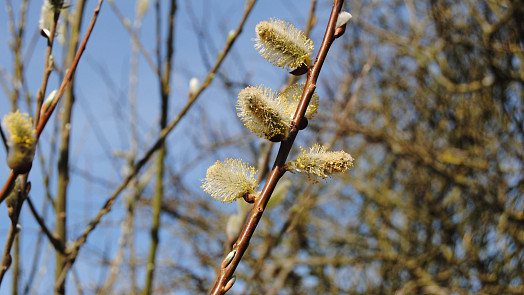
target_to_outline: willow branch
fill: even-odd
[[[233,247],[233,258],[228,262],[229,254],[223,262],[216,282],[210,294],[216,295],[221,294],[225,294],[231,286],[229,282],[243,255],[247,249],[250,240],[263,214],[265,208],[278,181],[286,171],[285,164],[290,151],[298,132],[298,126],[300,122],[304,117],[305,113],[315,89],[319,74],[330,47],[335,38],[336,22],[342,7],[343,0],[335,0],[324,37],[314,65],[309,69],[305,86],[300,102],[294,115],[291,128],[290,133],[287,139],[281,143],[280,147],[271,172],[262,191],[257,199],[249,217]]]

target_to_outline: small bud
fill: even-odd
[[[22,184],[23,176],[19,174],[15,180],[14,184],[5,199],[5,203],[7,207],[17,207],[18,199],[19,194],[22,192]]]
[[[51,54],[50,53],[49,60],[49,68],[52,69],[54,68],[54,56]]]
[[[304,63],[303,62],[300,66],[293,70],[289,72],[291,74],[295,76],[300,76],[306,74],[308,71],[308,66]]]
[[[44,0],[41,10],[40,17],[38,23],[40,30],[41,35],[47,38],[48,39],[51,37],[50,34],[51,27],[53,23],[54,17],[54,11],[52,6],[49,0]]]
[[[15,182],[5,199],[5,203],[8,209],[8,215],[12,218],[13,214],[17,208],[18,207],[19,197],[22,192],[22,185],[23,177],[24,176],[20,175],[15,179]]]
[[[237,107],[238,115],[247,127],[258,136],[263,137],[269,140],[282,140],[287,137],[291,120],[291,116],[289,116],[287,104],[278,98],[278,93],[262,86],[256,87],[248,87],[242,90],[238,96],[238,103]]]
[[[5,270],[9,269],[10,266],[12,262],[12,258],[11,254],[8,253],[5,258],[5,262],[2,266]]]
[[[235,36],[236,35],[236,31],[235,30],[231,30],[228,32],[227,41],[230,42],[231,42]]]
[[[57,90],[53,90],[52,92],[48,94],[48,95],[44,101],[42,105],[40,113],[41,115],[45,114],[51,105],[57,93]]]
[[[200,86],[199,80],[195,77],[194,77],[190,79],[189,84],[189,96],[192,97],[198,90]]]
[[[32,120],[27,113],[21,114],[19,110],[14,113],[10,112],[9,114],[5,115],[2,121],[2,127],[6,130],[7,144],[9,148],[7,155],[7,165],[16,172],[22,174],[28,172],[31,166],[35,152],[36,138],[32,123]]]
[[[291,118],[293,117],[295,112],[297,108],[303,93],[305,85],[303,82],[298,84],[294,84],[287,88],[280,96],[281,99],[285,101],[288,107],[287,110]],[[314,92],[307,109],[305,115],[306,119],[312,119],[317,112],[319,101],[319,96]]]
[[[347,24],[352,17],[352,16],[349,12],[343,11],[341,11],[338,16],[336,26],[336,28],[338,28],[342,26]]]
[[[299,129],[297,130],[302,130],[306,128],[308,125],[308,119],[305,117],[303,117],[299,123],[297,127]]]
[[[228,281],[224,287],[224,291],[226,292],[233,286],[236,281],[236,275],[232,275],[232,276],[229,281]]]
[[[255,47],[264,58],[276,66],[290,70],[294,69],[305,63],[308,67],[311,66],[310,54],[313,49],[312,41],[306,37],[304,33],[290,24],[278,19],[271,19],[268,21],[263,21],[257,24],[256,29],[257,37],[253,40],[256,41]]]
[[[231,262],[235,256],[236,254],[236,250],[230,251],[223,261],[221,265],[221,268],[226,268]]]
[[[312,147],[307,152],[301,148],[303,153],[295,160],[287,163],[287,171],[311,174],[324,178],[334,173],[343,172],[353,166],[353,159],[350,154],[340,151],[329,152],[326,147],[317,144]]]
[[[224,202],[231,202],[248,194],[254,194],[256,187],[256,181],[255,177],[256,173],[255,168],[250,166],[237,159],[226,159],[224,162],[218,161],[207,170],[206,177],[203,181],[202,189],[208,193],[215,199]]]
[[[139,18],[143,18],[143,17],[146,13],[148,11],[149,5],[149,0],[139,0],[136,5],[137,17]]]
[[[243,197],[243,198],[246,202],[251,204],[255,202],[257,196],[253,194],[245,194]]]
[[[336,28],[334,35],[335,38],[339,38],[340,37],[344,34],[346,27],[346,25],[348,22],[352,17],[352,15],[350,13],[343,11],[341,12],[340,12],[337,19]]]

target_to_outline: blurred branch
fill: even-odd
[[[160,72],[158,78],[160,86],[161,98],[160,121],[160,130],[164,129],[167,124],[167,117],[170,92],[170,83],[174,46],[173,42],[175,23],[175,15],[177,8],[176,0],[171,0],[170,5],[170,9],[168,17],[168,37],[166,41],[166,59],[162,65],[161,46],[160,7],[160,1],[156,0],[157,24],[156,32],[157,40],[157,59]],[[166,153],[166,141],[162,142],[157,154],[157,162],[155,194],[152,203],[152,223],[150,231],[151,239],[147,265],[145,287],[141,293],[145,295],[151,294],[153,288],[155,267],[155,260],[159,243],[160,216],[162,200],[164,196],[164,181]]]
[[[59,239],[56,235],[51,232],[45,224],[45,222],[43,218],[39,215],[31,200],[29,196],[26,199],[26,200],[29,206],[30,210],[43,232],[47,237],[54,248],[58,253],[56,254],[60,254],[64,255],[65,253],[65,245],[62,240]]]
[[[84,245],[89,235],[96,227],[100,222],[101,218],[110,211],[114,202],[118,196],[127,186],[149,160],[152,155],[160,148],[165,139],[177,125],[200,95],[212,82],[214,75],[221,65],[236,40],[242,31],[244,24],[256,1],[257,0],[249,0],[241,20],[235,31],[235,34],[228,39],[222,51],[218,56],[214,66],[208,73],[206,79],[195,93],[191,95],[186,104],[178,114],[160,133],[154,144],[148,149],[144,156],[133,165],[133,167],[122,183],[118,186],[105,203],[94,218],[88,224],[81,235],[74,241],[68,250],[69,254],[67,263],[64,271],[71,267],[79,253],[80,248]]]
[[[98,4],[94,11],[89,25],[83,40],[76,54],[74,59],[65,76],[58,90],[57,94],[50,104],[45,110],[37,111],[36,116],[42,112],[41,117],[37,120],[35,120],[36,128],[36,137],[39,138],[41,134],[52,114],[59,100],[63,94],[67,85],[68,85],[76,69],[81,56],[84,51],[99,13],[103,0],[99,0]],[[14,171],[11,171],[0,193],[0,204],[4,200],[9,188],[16,177]],[[47,62],[48,64],[51,50],[48,43],[48,47]],[[53,36],[56,29],[56,20],[51,32]],[[39,91],[43,100],[43,91],[45,90],[45,86]],[[47,86],[47,77],[44,77],[43,84]],[[37,102],[37,107],[41,108],[41,104]],[[55,13],[55,19],[58,19],[58,15]]]
[[[64,93],[63,104],[61,116],[59,156],[57,166],[58,175],[57,184],[57,190],[55,203],[56,219],[56,236],[64,246],[67,240],[67,208],[70,166],[69,162],[70,154],[70,144],[73,108],[75,100],[74,85],[74,76],[71,76],[70,82]],[[79,42],[80,31],[86,0],[80,0],[75,3],[75,9],[71,16],[70,27],[69,42],[64,47],[66,53],[64,56],[64,66],[69,67],[73,61]],[[61,275],[62,270],[65,260],[64,250],[56,253],[55,280]],[[60,294],[65,294],[65,284],[55,285],[55,293]],[[65,17],[68,17],[67,11]]]
[[[132,27],[129,20],[125,18],[125,17],[114,2],[115,1],[109,1],[109,4],[115,14],[131,36],[135,45],[137,46],[142,54],[146,60],[151,69],[158,75],[161,75],[160,70],[155,64],[152,58],[149,53],[145,48],[140,41],[136,28]]]

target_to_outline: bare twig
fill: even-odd
[[[140,41],[136,27],[134,28],[129,25],[127,20],[119,9],[117,5],[111,0],[109,3],[115,14],[120,21],[124,26],[131,36],[133,40],[133,44],[138,47],[138,48],[153,71],[158,75],[160,74],[160,70],[155,64],[148,51],[144,47]]]
[[[71,267],[77,256],[82,245],[86,242],[87,238],[100,222],[101,218],[110,211],[114,202],[119,195],[135,177],[156,151],[160,148],[163,141],[178,124],[200,95],[211,83],[215,74],[220,67],[241,32],[245,22],[253,7],[257,0],[247,0],[246,7],[243,16],[236,29],[234,34],[227,41],[223,49],[219,54],[214,66],[208,73],[207,77],[200,87],[195,93],[191,95],[186,104],[178,114],[160,133],[154,144],[147,151],[143,157],[134,164],[130,172],[119,186],[115,190],[107,200],[94,218],[89,223],[84,230],[81,236],[76,239],[69,250],[69,256],[64,271]],[[63,275],[61,279],[66,279]]]
[[[65,90],[66,86],[68,85],[71,80],[73,73],[75,72],[80,59],[85,49],[88,40],[91,35],[93,29],[101,7],[103,0],[99,0],[99,2],[93,13],[91,20],[83,40],[76,54],[74,59],[65,76],[58,90],[57,94],[50,104],[40,115],[41,117],[38,119],[36,128],[36,134],[37,140],[41,134],[52,114]],[[0,204],[5,198],[9,188],[16,177],[15,173],[12,170],[0,193]],[[41,112],[37,111],[37,116]]]
[[[44,110],[40,110],[41,104],[37,104],[37,118],[35,121],[36,127],[36,137],[38,139],[57,104],[60,98],[63,94],[73,75],[90,36],[99,12],[103,0],[99,0],[98,5],[95,10],[89,26],[83,41],[79,49],[76,54],[74,59],[63,80],[57,94],[48,108]],[[9,261],[11,260],[10,251],[17,232],[16,227],[22,205],[23,199],[22,199],[14,213],[11,217],[12,222],[3,253],[0,276],[0,284],[3,276],[9,267]],[[5,199],[10,189],[13,185],[17,175],[12,170],[0,193],[0,203]],[[51,50],[53,37],[48,39],[48,51],[46,63],[46,68],[44,71],[43,87],[44,91],[47,84],[47,74],[50,74],[47,68],[49,65],[49,58]],[[53,36],[56,29],[56,24],[59,14],[57,9],[54,16],[54,24],[51,31],[51,35]],[[25,190],[26,186],[27,174],[25,174],[22,188],[26,196],[28,194]],[[38,117],[39,113],[42,117]]]
[[[211,291],[212,295],[223,294],[232,286],[229,282],[232,278],[233,274],[248,246],[251,238],[278,181],[286,171],[285,164],[287,158],[298,132],[298,127],[305,114],[308,105],[316,87],[316,83],[329,49],[335,38],[334,37],[338,15],[342,8],[343,0],[335,0],[325,34],[320,49],[313,67],[309,69],[306,84],[301,99],[294,116],[289,136],[281,144],[271,172],[261,193],[255,204],[247,221],[236,243],[234,244],[232,252],[234,257],[227,263],[223,263],[214,287]],[[230,259],[229,255],[225,259]]]
[[[147,266],[146,281],[142,294],[146,295],[151,294],[154,280],[155,264],[155,260],[159,243],[159,237],[161,205],[164,192],[164,181],[166,150],[166,143],[163,141],[157,155],[157,171],[155,193],[152,204],[152,213],[153,217],[151,229],[151,241]],[[161,96],[160,125],[161,130],[167,126],[167,117],[170,92],[169,82],[171,76],[172,62],[174,50],[173,43],[175,14],[177,7],[175,0],[171,0],[168,22],[168,38],[166,41],[167,48],[165,66],[162,66],[162,60],[160,44],[161,35],[160,24],[160,2],[157,0],[156,4],[157,12],[157,54],[158,66],[161,72],[158,76],[160,87]]]
[[[69,180],[70,169],[69,166],[70,142],[71,132],[72,112],[75,100],[74,91],[74,81],[72,75],[71,81],[64,93],[61,124],[58,169],[57,190],[55,203],[56,213],[56,236],[63,245],[67,240],[67,207]],[[70,27],[70,36],[66,55],[64,57],[64,63],[67,68],[72,62],[79,43],[80,29],[86,0],[81,0],[76,2]],[[59,276],[65,260],[65,256],[63,252],[55,254],[56,260],[55,277]],[[65,285],[55,286],[57,294],[66,294]]]
[[[61,253],[63,255],[65,252],[65,247],[64,243],[53,234],[48,228],[45,224],[44,220],[43,219],[38,213],[35,208],[34,205],[29,197],[27,197],[26,200],[33,215],[43,232],[48,238],[51,243],[57,252]]]
[[[25,283],[25,285],[21,294],[28,294],[30,289],[33,284],[34,279],[37,272],[38,267],[40,258],[42,251],[37,249],[42,249],[42,243],[44,235],[44,230],[41,230],[38,234],[37,240],[35,244],[35,251],[33,257],[31,258],[32,262],[32,265],[27,273],[28,273],[28,277]],[[43,214],[44,218],[45,218],[47,211],[48,206],[49,198],[45,198],[43,204]],[[47,184],[45,189],[49,190],[49,186]],[[29,202],[29,195],[27,199]],[[32,201],[31,203],[30,207],[32,205]],[[44,219],[39,216],[39,218]]]
[[[6,243],[4,249],[0,265],[0,286],[5,274],[9,268],[12,262],[12,257],[10,253],[12,247],[15,239],[19,231],[18,225],[18,221],[22,205],[24,199],[27,195],[30,188],[30,184],[28,184],[26,176],[23,177],[23,179],[19,180],[21,184],[20,190],[15,197],[18,198],[13,208],[9,208],[12,210],[9,215],[11,222],[9,231],[6,239]]]
[[[5,135],[1,126],[0,127],[0,135],[2,139],[2,141],[4,145],[6,152],[10,149],[9,148],[7,144],[7,140]]]

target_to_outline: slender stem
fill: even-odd
[[[7,139],[5,135],[1,126],[0,127],[0,136],[4,145],[6,153],[8,152],[9,148],[7,144]]]
[[[278,181],[286,171],[285,164],[287,158],[298,132],[297,127],[304,116],[308,105],[316,87],[316,83],[322,66],[330,47],[334,40],[337,17],[342,8],[343,0],[335,0],[325,34],[320,49],[313,67],[309,69],[306,84],[301,99],[294,116],[290,133],[287,139],[281,143],[279,150],[272,169],[264,187],[252,210],[250,215],[240,234],[238,239],[232,248],[235,254],[232,260],[228,263],[223,263],[219,274],[215,284],[210,294],[224,294],[229,288],[228,283],[232,276],[248,246],[255,229],[263,214],[265,208]]]
[[[163,180],[165,171],[166,144],[164,140],[157,154],[157,174],[155,194],[153,198],[152,207],[153,218],[151,230],[151,240],[149,256],[147,265],[146,284],[142,294],[146,295],[152,293],[152,288],[154,280],[155,263],[155,259],[159,243],[159,239],[160,217],[162,200],[164,193],[164,187]],[[159,78],[161,94],[161,107],[160,130],[164,129],[167,125],[167,116],[170,91],[169,83],[171,75],[172,61],[174,50],[173,46],[175,13],[177,8],[176,1],[172,0],[171,5],[168,22],[168,38],[166,42],[167,51],[166,53],[167,57],[164,68],[161,65],[160,40],[160,25],[157,26],[157,38],[158,42],[157,55],[159,66],[161,73],[158,78]],[[157,20],[160,19],[160,9],[159,1],[157,1]]]
[[[21,272],[20,265],[20,258],[21,260],[20,253],[20,235],[16,234],[15,237],[13,253],[14,251],[14,258],[13,267],[12,274],[13,272],[12,281],[12,290],[11,290],[13,295],[17,295],[18,293],[19,285],[19,281]]]
[[[103,0],[99,0],[99,2],[93,13],[88,29],[71,65],[67,71],[65,76],[58,90],[58,93],[50,104],[43,112],[40,116],[41,116],[37,122],[36,131],[36,137],[39,138],[41,134],[52,114],[58,103],[60,98],[63,94],[67,85],[68,85],[71,80],[73,74],[76,70],[80,59],[84,51],[97,19]],[[15,173],[12,170],[0,193],[0,204],[5,198],[9,188],[16,177]],[[36,117],[41,112],[37,112]]]
[[[57,252],[63,255],[65,254],[65,244],[58,238],[53,234],[45,224],[44,220],[43,219],[38,213],[35,208],[34,205],[29,197],[27,197],[26,200],[33,215],[42,230],[42,231],[47,237]]]
[[[213,68],[207,73],[207,78],[200,87],[189,99],[185,106],[171,122],[160,133],[156,141],[147,151],[143,157],[134,164],[131,171],[111,195],[93,219],[89,223],[84,230],[81,236],[76,239],[69,252],[68,262],[65,268],[70,268],[77,256],[82,245],[86,242],[87,238],[100,222],[102,217],[110,211],[114,202],[118,196],[127,186],[149,160],[152,155],[161,147],[161,144],[187,112],[202,92],[210,85],[215,74],[222,64],[222,63],[240,34],[247,18],[257,0],[248,0],[246,6],[243,16],[232,37],[228,39],[223,49],[220,53]]]
[[[65,245],[67,238],[67,222],[66,218],[67,214],[66,210],[67,206],[67,194],[69,183],[69,161],[72,114],[75,99],[74,92],[74,79],[72,75],[71,81],[65,91],[62,118],[61,132],[58,165],[58,174],[57,193],[55,205],[56,209],[56,234],[61,244]],[[85,4],[85,0],[81,0],[76,3],[76,8],[73,14],[70,30],[69,46],[64,64],[68,67],[72,63],[78,46],[80,31]],[[59,278],[62,272],[66,257],[61,253],[57,251],[56,255],[55,281]],[[55,294],[65,294],[65,284],[55,285]]]
[[[27,182],[27,176],[21,176],[22,179],[17,180],[21,183],[20,191],[16,192],[18,196],[12,196],[18,199],[14,203],[13,207],[9,208],[9,215],[11,222],[9,231],[6,240],[6,242],[2,256],[2,259],[0,265],[0,286],[5,274],[9,268],[12,262],[12,257],[10,253],[12,247],[15,239],[19,231],[17,227],[22,204],[28,193],[30,186]]]

